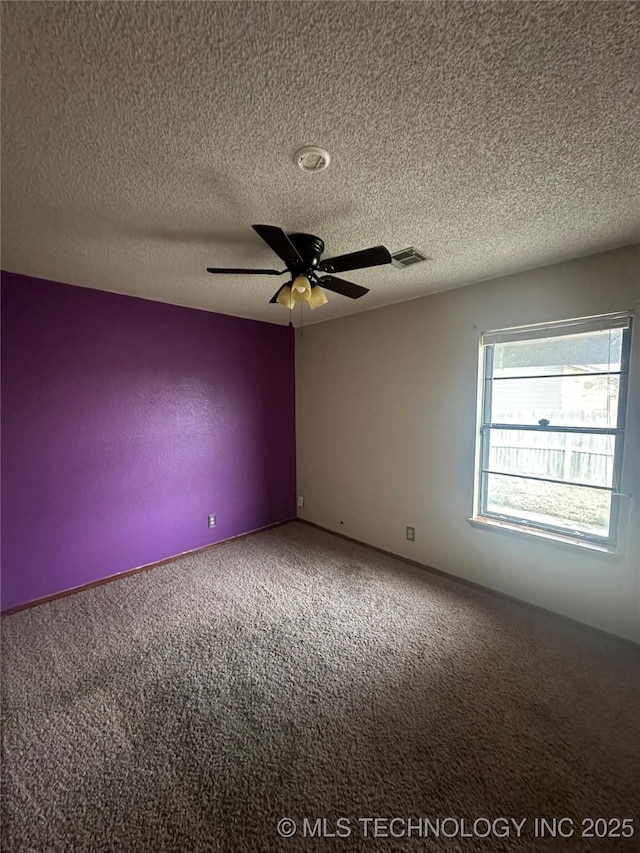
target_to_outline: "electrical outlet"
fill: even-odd
[[[216,526],[216,515],[208,515],[208,528],[212,528]]]
[[[304,506],[304,496],[300,495],[299,494],[297,504],[299,508],[303,508]]]
[[[406,529],[406,540],[414,542],[415,540],[415,528],[411,526],[407,526]]]

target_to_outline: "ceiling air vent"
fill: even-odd
[[[427,260],[431,260],[431,258],[421,253],[414,247],[409,247],[392,254],[392,263],[395,267],[402,268],[408,267]]]

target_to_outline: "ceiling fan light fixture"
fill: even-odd
[[[327,296],[320,286],[315,285],[312,289],[308,302],[309,306],[312,310],[322,306],[328,302]]]
[[[278,294],[276,301],[277,303],[290,310],[294,307],[295,303],[293,299],[292,293],[292,289],[290,285],[283,286]]]
[[[332,274],[352,270],[390,264],[393,259],[388,249],[380,245],[322,260],[321,256],[324,251],[324,242],[316,236],[304,233],[295,233],[288,235],[278,226],[256,224],[251,227],[286,265],[282,271],[273,270],[207,267],[209,273],[226,275],[247,274],[274,275],[278,276],[290,273],[292,280],[279,288],[269,301],[291,309],[294,304],[306,302],[314,309],[329,301],[317,284],[322,284],[326,289],[352,299],[358,299],[369,292],[366,288]],[[324,273],[318,279],[317,272]]]
[[[311,294],[311,285],[309,280],[306,276],[300,275],[295,278],[291,286],[292,297],[295,302],[309,302]]]

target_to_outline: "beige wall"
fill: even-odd
[[[638,308],[640,295],[640,253],[637,245],[474,285],[308,327],[296,341],[298,492],[306,501],[298,516],[349,536],[636,641],[640,641],[640,426],[640,315],[634,335],[623,490],[636,494],[635,504],[623,503],[623,515],[632,522],[622,534],[623,558],[613,560],[565,547],[475,528],[466,520],[472,513],[478,370],[479,337],[482,330]],[[406,542],[405,525],[416,527],[416,543]]]

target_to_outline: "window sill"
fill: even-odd
[[[513,536],[524,540],[533,541],[573,551],[579,550],[587,553],[591,556],[595,556],[614,561],[619,561],[623,556],[615,548],[562,535],[529,528],[522,525],[490,518],[477,516],[466,519],[474,527]]]

